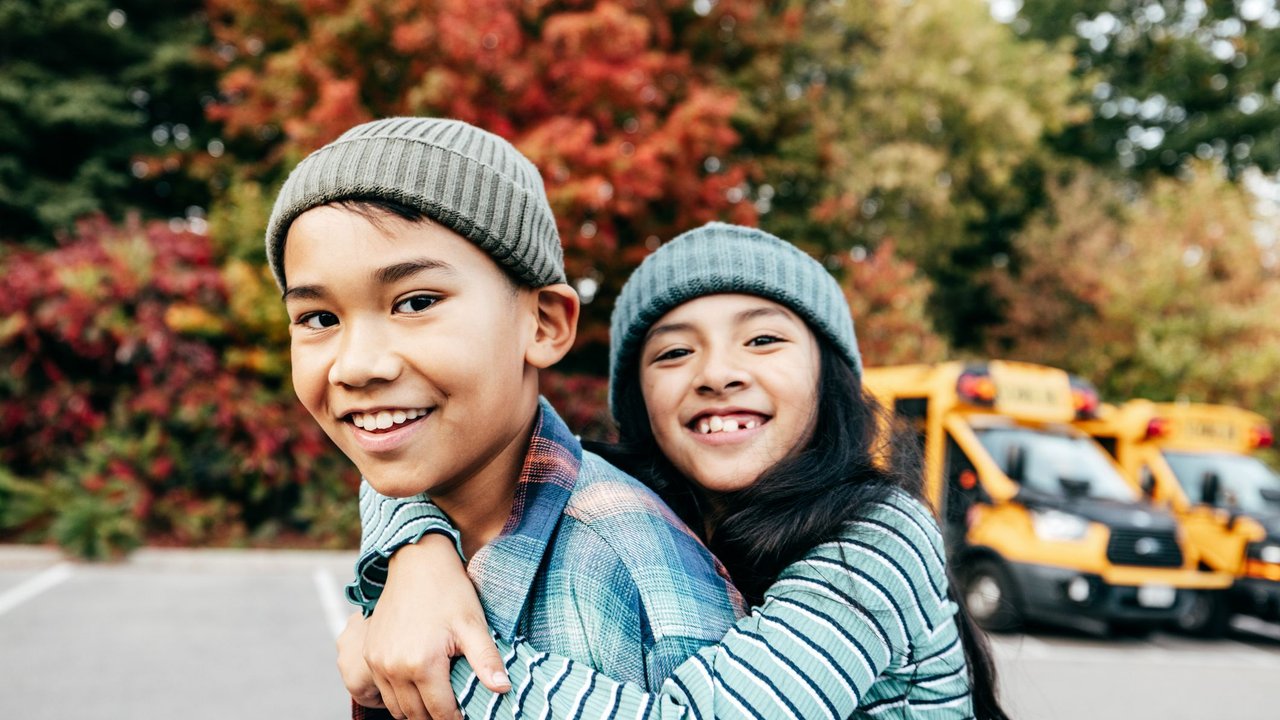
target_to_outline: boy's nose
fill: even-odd
[[[329,370],[329,382],[334,385],[342,385],[352,387],[362,387],[371,383],[392,381],[398,377],[403,367],[399,357],[391,348],[386,339],[372,329],[356,328],[349,324],[341,342],[340,348]]]

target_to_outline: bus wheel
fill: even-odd
[[[1174,621],[1177,629],[1188,634],[1209,638],[1216,638],[1224,635],[1229,625],[1230,611],[1220,592],[1193,592],[1191,601],[1184,612],[1179,615]]]
[[[963,597],[967,609],[972,618],[987,631],[1004,632],[1013,630],[1021,625],[1021,612],[1017,606],[1011,581],[1006,571],[997,561],[990,559],[980,559],[973,562],[964,572]]]

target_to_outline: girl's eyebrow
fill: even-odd
[[[793,317],[780,308],[765,306],[742,311],[736,314],[734,318],[735,323],[739,324],[760,317],[775,316],[790,320]]]
[[[693,331],[693,326],[689,323],[668,323],[652,327],[644,338],[645,343],[661,335],[685,331]]]

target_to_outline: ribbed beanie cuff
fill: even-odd
[[[289,176],[278,194],[267,228],[266,249],[270,267],[282,291],[286,285],[283,261],[285,242],[291,222],[313,207],[344,200],[390,200],[416,209],[474,243],[526,285],[540,287],[566,281],[559,235],[538,168],[504,139],[460,121],[431,118],[390,118],[358,125],[304,159]]]
[[[829,341],[860,378],[862,368],[850,308],[837,282],[821,264],[788,242],[761,230],[714,222],[679,235],[646,258],[625,283],[616,302],[611,321],[610,376],[610,407],[617,420],[620,387],[625,382],[633,382],[637,355],[651,326],[676,306],[702,296],[725,293],[739,293],[763,297],[787,307],[803,318],[815,333]]]

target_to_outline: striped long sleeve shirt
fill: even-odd
[[[881,717],[970,718],[973,714],[967,668],[955,621],[956,606],[949,598],[940,533],[931,514],[918,502],[899,493],[850,522],[838,539],[815,548],[784,571],[767,593],[763,604],[737,623],[719,644],[703,648],[678,667],[657,692],[648,692],[638,684],[619,682],[570,659],[540,652],[524,641],[500,642],[514,690],[495,696],[480,685],[464,659],[455,664],[451,678],[467,718],[747,718],[751,719]]]

